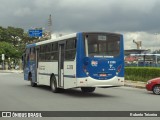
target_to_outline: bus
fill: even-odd
[[[81,88],[81,92],[94,92],[96,87],[103,88],[116,87],[124,85],[124,54],[123,35],[115,33],[101,32],[79,32],[68,35],[65,35],[57,38],[39,42],[27,45],[24,53],[22,59],[23,57],[24,80],[30,81],[31,86],[42,85],[46,85],[51,87],[51,91],[57,93],[65,89],[76,88]]]

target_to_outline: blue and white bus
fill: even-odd
[[[81,88],[82,92],[93,92],[96,87],[104,88],[122,86],[124,85],[124,52],[123,39],[123,35],[119,34],[103,32],[80,32],[56,38],[27,45],[25,52],[23,55],[24,75],[24,79],[30,81],[32,86],[41,85],[45,85],[50,86],[53,92],[59,92],[63,89],[76,88]]]

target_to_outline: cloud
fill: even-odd
[[[159,49],[160,44],[159,40],[160,42],[160,33],[156,34],[158,33],[154,34],[156,33],[151,34],[153,33],[141,32],[126,32],[128,33],[124,33],[124,37],[125,49],[136,49],[136,44],[132,42],[134,41],[132,40],[138,41],[142,41],[142,49],[146,49],[157,50]]]
[[[27,8],[20,8],[15,11],[14,14],[16,17],[22,17],[27,16],[31,14],[32,14],[32,12],[30,8],[26,7]]]
[[[0,5],[0,15],[1,17],[0,22],[0,26],[5,26],[3,27],[12,26],[24,28],[26,30],[32,27],[42,27],[47,29],[49,15],[52,14],[53,26],[52,31],[56,33],[64,33],[83,31],[96,31],[117,32],[124,33],[125,39],[125,43],[127,43],[127,46],[136,47],[130,43],[131,39],[143,40],[143,44],[146,49],[149,45],[152,49],[153,47],[149,44],[148,40],[154,39],[154,33],[160,33],[160,17],[159,13],[160,9],[160,0],[133,0],[135,1],[129,0],[81,0],[79,1],[73,0],[18,0],[0,0],[1,4]],[[157,41],[152,40],[152,44]],[[136,38],[137,34],[140,35]]]
[[[159,24],[160,17],[158,11],[160,11],[159,7],[160,3],[158,0],[147,1],[145,0],[134,0],[136,1],[124,0],[87,0],[76,1],[74,0],[45,0],[45,2],[42,0],[13,0],[11,2],[7,0],[1,0],[0,10],[4,12],[0,14],[6,18],[13,17],[11,24],[15,25],[19,26],[21,25],[27,29],[27,26],[36,26],[45,24],[41,21],[47,21],[47,15],[52,14],[54,22],[54,30],[60,31],[67,30],[71,31],[92,30],[97,31],[95,30],[110,31],[122,31],[126,32],[141,31],[154,32],[158,30],[157,24]],[[31,20],[30,24],[26,24],[19,22],[19,25],[17,21],[21,21],[26,21]],[[1,22],[2,25],[10,22],[5,20]],[[7,6],[8,9],[6,11],[4,6]],[[20,17],[22,18],[15,18]]]

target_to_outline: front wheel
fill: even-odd
[[[155,85],[153,88],[153,93],[157,95],[160,95],[160,85]]]
[[[29,76],[30,84],[32,87],[36,87],[37,85],[38,84],[32,81],[32,76],[31,75]]]
[[[37,84],[31,81],[30,82],[30,83],[32,87],[36,87],[37,85]]]
[[[95,91],[95,87],[81,87],[82,92],[86,93],[87,92],[94,92]]]

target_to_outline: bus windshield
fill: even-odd
[[[107,56],[114,57],[118,56],[120,52],[120,36],[118,35],[102,34],[87,34],[86,33],[85,38],[86,54],[90,57],[97,57],[95,56],[103,57]]]

